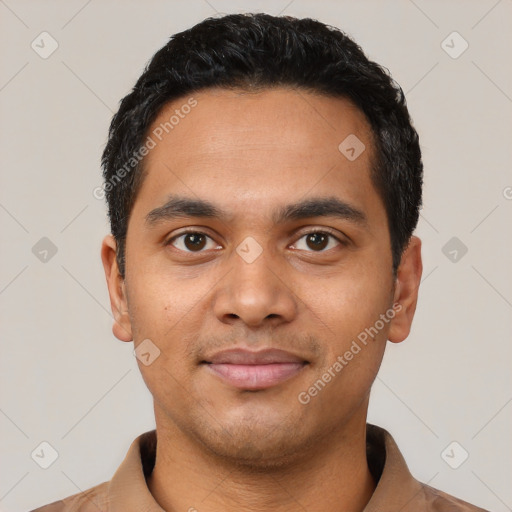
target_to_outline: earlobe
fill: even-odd
[[[395,308],[396,314],[391,322],[388,334],[388,340],[395,343],[398,343],[406,339],[410,332],[412,322],[416,308],[419,288],[422,272],[421,241],[417,236],[412,236],[407,247],[403,252],[400,265],[397,271],[397,275],[394,296],[394,303],[400,306]]]
[[[128,313],[128,307],[125,289],[125,282],[119,272],[116,256],[116,241],[112,234],[108,234],[103,240],[101,248],[101,257],[105,273],[110,300],[111,308],[114,318],[114,323],[112,329],[114,336],[120,340],[128,342],[133,340],[130,319]]]

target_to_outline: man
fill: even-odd
[[[412,126],[401,89],[382,68],[367,59],[355,43],[338,30],[313,20],[256,14],[209,19],[177,35],[155,55],[113,119],[102,161],[112,234],[105,237],[101,251],[115,321],[112,332],[121,341],[134,342],[139,368],[154,399],[156,430],[138,436],[112,480],[42,508],[37,511],[295,511],[474,511],[483,510],[414,480],[389,432],[366,423],[369,393],[381,363],[386,342],[400,343],[408,336],[416,306],[422,268],[420,240],[413,235],[421,205],[422,165],[417,133]]]

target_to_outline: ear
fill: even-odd
[[[399,304],[401,308],[395,308],[396,313],[390,324],[390,328],[388,334],[388,340],[394,343],[399,343],[406,339],[410,332],[412,322],[416,308],[419,288],[423,268],[421,254],[421,241],[417,236],[412,236],[407,247],[403,253],[397,273],[394,296],[394,304]]]
[[[133,340],[130,319],[128,313],[128,306],[125,288],[125,283],[119,271],[116,256],[116,241],[112,234],[108,234],[103,240],[101,248],[101,257],[105,273],[110,298],[111,308],[114,318],[114,323],[112,329],[113,334],[121,341],[129,342]]]

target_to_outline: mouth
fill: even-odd
[[[275,386],[296,376],[310,363],[304,359],[283,350],[269,349],[256,352],[240,349],[232,349],[216,353],[210,358],[201,362],[209,372],[231,386],[245,390],[261,390]]]

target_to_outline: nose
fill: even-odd
[[[277,326],[282,323],[291,322],[297,313],[297,301],[292,289],[291,283],[286,280],[286,272],[282,266],[285,262],[278,262],[270,258],[265,251],[254,261],[250,262],[243,259],[235,250],[229,260],[230,270],[219,283],[214,298],[214,313],[221,322],[231,324],[242,322],[250,327]]]

